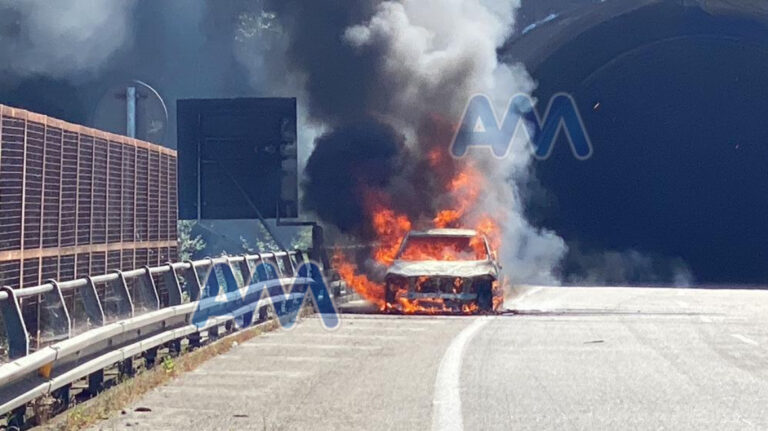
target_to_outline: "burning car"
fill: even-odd
[[[495,254],[490,248],[486,237],[474,230],[466,229],[434,229],[423,232],[410,231],[402,242],[394,261],[386,272],[384,295],[388,310],[406,312],[458,312],[462,313],[483,312],[490,312],[496,309],[501,302],[502,295],[498,285],[500,267],[496,261]]]

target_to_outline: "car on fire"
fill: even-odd
[[[385,301],[390,311],[422,312],[456,312],[465,313],[494,311],[501,302],[502,293],[498,286],[500,267],[486,237],[472,229],[434,229],[422,232],[412,231],[403,240],[393,263],[387,270],[385,278]]]

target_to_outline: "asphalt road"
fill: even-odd
[[[307,319],[292,331],[278,331],[249,341],[151,393],[123,414],[104,422],[94,429],[162,429],[353,430],[496,429],[500,430],[729,429],[768,429],[768,291],[587,288],[530,288],[505,305],[519,314],[488,317],[409,317],[346,315],[339,330],[327,332],[316,318]],[[137,407],[150,407],[150,412],[134,412]]]

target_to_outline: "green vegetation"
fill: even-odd
[[[308,227],[305,227],[298,230],[296,234],[292,240],[290,245],[291,249],[304,251],[309,250],[312,246],[312,228]]]
[[[200,235],[193,237],[191,232],[197,223],[197,221],[189,220],[179,220],[177,226],[180,255],[181,261],[192,259],[196,253],[202,250],[206,247],[206,243]]]

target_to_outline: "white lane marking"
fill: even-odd
[[[217,358],[220,358],[223,362],[236,361],[250,360],[250,358],[247,358],[243,356],[229,353],[228,353],[217,356]]]
[[[740,334],[731,334],[732,337],[741,341],[747,344],[753,345],[754,346],[758,346],[759,344],[758,342]]]
[[[228,370],[199,370],[193,373],[198,375],[209,376],[229,376],[252,377],[274,377],[297,378],[304,378],[310,376],[312,373],[301,371],[272,371],[250,370],[246,371]]]
[[[341,331],[353,330],[374,331],[388,331],[411,332],[423,332],[428,330],[430,328],[422,327],[415,328],[405,327],[382,326],[380,325],[362,325],[357,324],[353,325],[344,325]],[[328,331],[306,331],[307,333],[316,334],[321,334],[328,333]]]
[[[216,391],[222,391],[221,383],[201,385],[195,381],[185,381],[183,384],[175,386],[163,386],[157,389],[158,393],[163,395],[170,394],[199,395],[205,399],[207,404],[221,403],[228,408],[232,408],[232,400],[227,396],[211,396]],[[273,387],[279,386],[279,382],[272,381],[265,385],[255,388],[244,389],[239,388],[237,389],[227,388],[227,390],[236,391],[238,397],[247,398],[274,402],[274,393],[267,390]],[[243,384],[248,384],[253,385],[249,381]]]
[[[409,332],[423,332],[428,330],[431,328],[405,328],[401,327],[399,328],[391,326],[371,325],[361,325],[356,324],[352,325],[345,325],[340,331],[345,331],[348,329],[359,329],[363,331],[386,331]],[[306,331],[307,334],[327,334],[329,331]]]
[[[301,334],[293,333],[287,338],[305,338],[310,337],[316,340],[321,340],[326,338],[349,339],[379,340],[403,340],[409,338],[404,335],[387,335],[365,334],[349,334],[329,333]],[[282,336],[280,334],[275,336],[263,336],[264,339],[276,339]]]
[[[275,347],[298,348],[325,349],[329,350],[333,349],[352,350],[372,350],[383,349],[383,346],[348,344],[318,344],[300,343],[260,342],[258,343],[250,343],[242,344],[238,347],[256,348],[257,347]]]
[[[464,352],[468,344],[480,329],[482,329],[492,318],[478,318],[455,337],[446,351],[440,363],[434,386],[432,418],[432,431],[442,431],[446,430],[459,431],[463,430],[463,420],[460,391],[460,378]]]
[[[287,362],[302,362],[306,361],[315,362],[323,362],[334,363],[342,361],[355,359],[348,357],[336,357],[314,356],[292,356],[288,357],[276,355],[259,355],[259,360],[268,359],[272,359]]]
[[[287,362],[301,362],[305,361],[316,362],[325,362],[334,363],[354,359],[347,357],[338,357],[316,356],[293,356],[287,357],[279,355],[264,355],[260,354],[258,358],[261,360],[275,360]],[[217,357],[227,361],[250,361],[254,358],[237,355],[232,355],[229,354],[225,355],[221,355]]]

